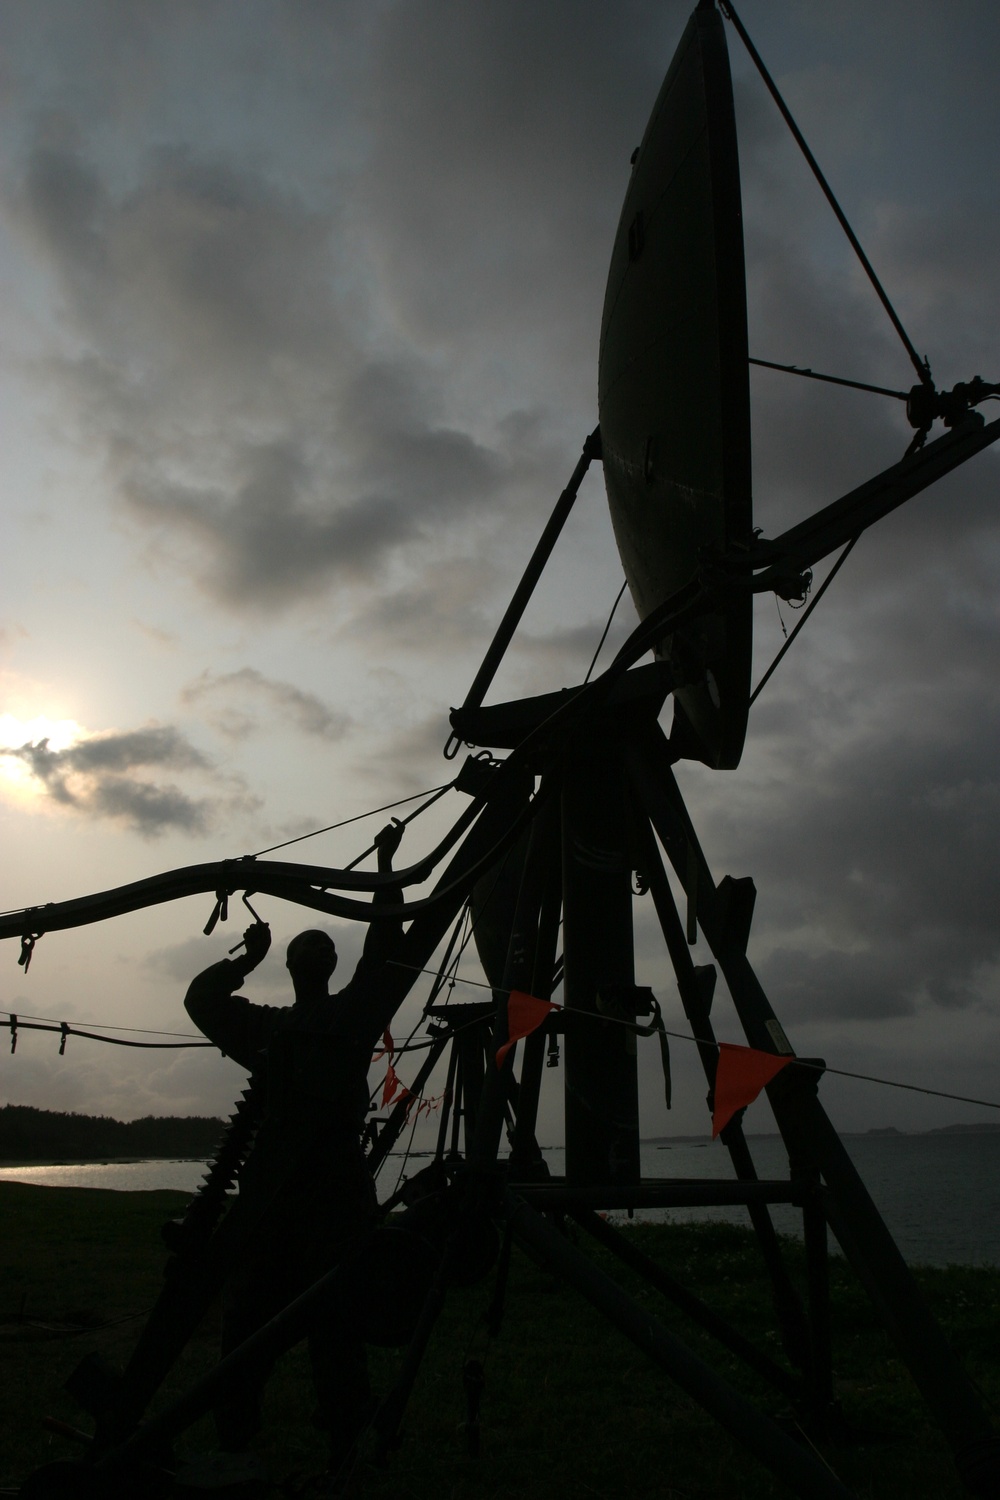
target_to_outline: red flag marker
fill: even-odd
[[[383,1045],[381,1049],[374,1054],[373,1062],[376,1062],[384,1056],[388,1055],[391,1060],[395,1052],[395,1046],[390,1032],[387,1027],[383,1034]]]
[[[387,1107],[402,1086],[391,1062],[387,1069],[382,1096],[382,1108]]]
[[[501,1067],[507,1054],[516,1042],[534,1031],[543,1024],[551,1010],[560,1007],[553,1002],[545,1001],[526,993],[514,990],[510,993],[507,1006],[508,1026],[508,1040],[497,1050],[496,1057],[497,1068]]]
[[[767,1083],[794,1059],[790,1056],[778,1056],[755,1049],[721,1042],[715,1082],[712,1138],[716,1137],[738,1111],[752,1103]]]

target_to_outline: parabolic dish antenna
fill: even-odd
[[[613,249],[602,322],[599,362],[599,410],[605,480],[616,540],[635,607],[643,620],[692,578],[706,554],[750,548],[752,525],[747,319],[739,169],[730,71],[722,18],[713,5],[693,13],[661,90],[636,157]],[[671,662],[686,685],[676,689],[671,743],[680,754],[722,769],[738,765],[746,732],[750,687],[752,604],[750,593],[660,640],[655,655]]]

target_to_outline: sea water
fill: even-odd
[[[1000,1134],[865,1135],[844,1137],[844,1144],[905,1258],[912,1264],[1000,1264]],[[193,1192],[205,1171],[204,1161],[146,1161],[14,1167],[0,1167],[0,1181],[137,1191],[168,1189]],[[662,1178],[732,1178],[729,1156],[720,1141],[645,1143],[642,1148],[643,1176]],[[715,1220],[747,1224],[746,1210],[738,1207],[638,1210],[636,1220],[676,1222]],[[759,1177],[787,1177],[787,1159],[779,1136],[762,1136],[749,1141]],[[802,1217],[790,1206],[776,1205],[772,1210],[779,1231],[800,1234]],[[411,1172],[426,1164],[425,1154],[404,1163],[399,1156],[389,1158],[385,1172],[392,1177],[382,1195],[391,1191],[400,1170]],[[552,1173],[560,1175],[565,1163],[561,1148],[545,1152]]]

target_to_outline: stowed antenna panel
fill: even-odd
[[[752,536],[749,391],[746,298],[739,169],[731,81],[723,21],[713,5],[702,5],[693,14],[676,51],[638,150],[613,249],[603,315],[599,361],[599,409],[606,486],[616,539],[635,606],[643,619],[691,579],[705,553],[750,547]],[[660,640],[655,652],[689,680],[676,693],[671,743],[683,755],[722,769],[737,766],[742,752],[749,705],[753,605],[749,595]]]

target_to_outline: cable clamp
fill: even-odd
[[[211,935],[220,920],[224,922],[228,920],[228,899],[232,892],[224,889],[216,892],[216,904],[203,930],[205,936]]]
[[[21,935],[21,950],[17,961],[27,974],[35,945],[41,934],[33,934],[29,932]]]

